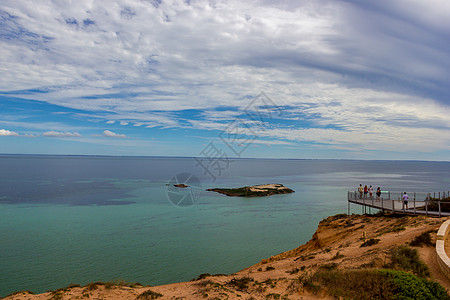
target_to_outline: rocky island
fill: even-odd
[[[257,197],[268,196],[278,194],[285,194],[295,192],[291,189],[286,187],[281,184],[267,184],[261,185],[249,186],[237,188],[221,188],[207,189],[207,191],[212,191],[227,195],[227,196],[238,197]]]
[[[181,188],[185,188],[190,187],[188,185],[184,184],[176,184],[173,186]]]

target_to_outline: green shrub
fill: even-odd
[[[370,238],[372,239],[369,239],[363,242],[360,246],[361,247],[368,247],[379,243],[380,239],[376,239]]]
[[[419,247],[424,245],[427,246],[434,246],[431,240],[431,237],[430,232],[432,231],[427,231],[417,236],[410,242],[410,246],[415,246]]]
[[[199,275],[195,278],[190,280],[191,281],[195,281],[204,279],[208,277],[223,276],[228,276],[225,274],[214,274],[204,273]]]
[[[272,288],[275,288],[276,286],[276,280],[274,280],[270,278],[268,279],[267,279],[261,283],[268,285]]]
[[[99,282],[90,282],[92,283],[88,283],[86,286],[86,289],[89,291],[95,290],[97,289],[99,285],[103,285],[103,283]]]
[[[137,296],[137,299],[156,299],[163,296],[161,293],[159,293],[149,290],[146,291]]]
[[[247,277],[244,277],[240,278],[234,278],[230,280],[227,284],[231,286],[234,286],[237,290],[244,291],[248,289],[248,286],[250,282],[254,281],[253,278]]]
[[[383,276],[395,287],[394,292],[394,299],[406,299],[429,300],[435,299],[438,300],[450,299],[450,298],[445,289],[439,284],[435,282],[430,281],[424,278],[420,278],[411,274],[402,271],[388,270],[379,270],[378,272]]]
[[[333,270],[337,268],[338,264],[334,263],[330,263],[328,264],[324,264],[320,266],[320,269],[329,270]]]
[[[399,270],[410,271],[417,275],[421,277],[425,277],[429,275],[429,271],[427,266],[420,259],[417,250],[406,246],[398,246],[400,247],[393,248],[390,252],[391,259],[391,263],[384,266],[386,267]]]
[[[33,295],[34,294],[33,292],[28,290],[23,290],[25,291],[20,291],[14,292],[6,296],[5,298],[18,295],[25,294]]]
[[[444,288],[439,284],[403,271],[399,271],[383,269],[384,270],[346,270],[348,271],[334,270],[329,271],[321,270],[309,276],[301,276],[299,279],[304,287],[315,294],[321,290],[325,289],[330,296],[337,297],[341,297],[347,299],[427,299],[435,299],[450,300]]]
[[[433,211],[439,211],[439,205],[438,203],[439,199],[435,198],[431,198],[429,202],[428,203],[428,210]],[[441,211],[444,212],[450,212],[450,197],[446,197],[448,198],[441,199]]]

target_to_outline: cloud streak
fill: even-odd
[[[108,130],[107,130],[103,131],[103,132],[102,136],[112,138],[124,138],[128,137],[124,134],[118,134]]]
[[[65,132],[51,131],[47,131],[42,134],[42,136],[47,137],[51,137],[66,138],[77,137],[81,137],[81,135],[79,133],[75,132]]]

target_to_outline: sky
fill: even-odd
[[[365,159],[450,160],[450,0],[385,0],[371,1],[343,0],[255,0],[245,1],[223,0],[86,0],[68,1],[46,0],[1,0],[0,8],[0,154],[41,154],[242,157],[320,159]]]

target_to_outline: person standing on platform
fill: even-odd
[[[358,189],[360,196],[359,198],[362,199],[363,195],[363,191],[364,191],[362,184],[361,183]]]
[[[366,184],[364,187],[364,198],[367,198],[368,188]]]
[[[404,207],[405,205],[407,210],[408,208],[408,196],[406,192],[404,192],[403,197],[403,201]]]
[[[368,190],[370,199],[374,198],[373,197],[373,188],[371,184]]]
[[[381,193],[381,189],[382,188],[378,187],[376,193],[377,196],[377,200],[380,200]]]

